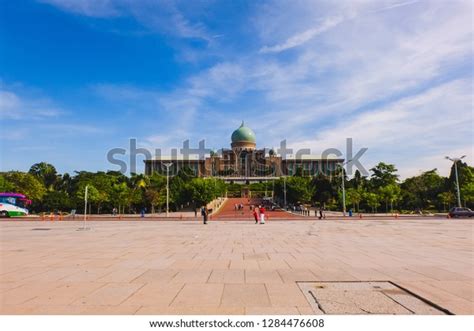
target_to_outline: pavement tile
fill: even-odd
[[[189,306],[194,307],[198,306],[203,307],[208,306],[212,306],[216,307],[219,306],[222,296],[224,285],[222,284],[211,284],[186,284],[173,301],[171,305],[173,307],[182,307]]]
[[[169,269],[165,270],[161,269],[149,269],[132,280],[131,282],[136,283],[167,283],[171,281],[176,275],[179,271],[177,270],[173,270]]]
[[[0,299],[1,306],[6,305],[11,305],[15,304],[20,305],[27,301],[32,299],[39,295],[48,292],[60,285],[56,282],[31,282],[21,286],[10,289],[2,293]]]
[[[48,305],[53,306],[68,305],[82,297],[87,295],[105,285],[102,283],[90,282],[78,283],[58,283],[59,286],[37,296],[33,299],[27,302],[28,305]]]
[[[78,299],[71,304],[76,305],[103,306],[114,306],[120,304],[133,294],[141,287],[143,286],[142,284],[122,283],[109,283],[101,287],[97,290],[83,297]]]
[[[267,289],[270,300],[272,307],[294,307],[298,306],[301,307],[306,306],[310,306],[304,295],[301,291],[299,287],[295,283],[291,284],[287,283],[283,284],[273,284],[265,284]]]
[[[211,274],[212,270],[181,270],[175,275],[171,281],[173,283],[206,283],[208,280]]]
[[[230,270],[226,270],[216,269],[218,270],[213,270],[210,277],[208,281],[210,283],[222,283],[220,284],[228,283],[226,284],[233,283],[244,283],[245,281],[245,270],[236,269]]]
[[[251,283],[263,284],[264,283],[279,283],[281,284],[283,282],[279,274],[276,270],[262,270],[248,269],[250,270],[245,270],[245,282],[250,284]]]
[[[140,306],[168,307],[182,289],[183,289],[184,285],[180,284],[167,284],[151,283],[147,284],[134,293],[123,302],[123,305]]]
[[[264,284],[225,284],[222,298],[221,307],[270,307],[270,302],[267,291]]]

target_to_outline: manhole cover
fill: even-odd
[[[411,314],[434,315],[452,314],[450,312],[411,292],[400,287],[394,283],[387,281],[349,282],[299,282],[298,284],[301,289],[314,310],[317,314],[384,314],[407,315]]]
[[[31,230],[36,231],[34,230],[39,231],[46,231],[51,229],[49,228],[34,228]]]

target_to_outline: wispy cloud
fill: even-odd
[[[64,112],[52,104],[48,100],[40,99],[30,99],[21,97],[14,92],[7,90],[0,90],[0,120],[4,120],[8,119],[13,120],[28,120],[46,118],[53,118],[59,116]]]
[[[364,16],[372,14],[399,8],[400,7],[411,5],[417,3],[418,0],[413,1],[399,2],[390,3],[389,5],[374,9],[370,9],[370,3],[362,2],[357,2],[352,6],[344,7],[339,9],[339,14],[337,15],[325,17],[317,21],[320,21],[302,32],[299,32],[285,40],[284,42],[273,46],[264,46],[260,49],[260,53],[277,53],[303,45],[319,35],[330,30],[347,21],[358,19],[364,19]]]
[[[153,31],[184,38],[195,38],[210,41],[213,39],[200,22],[193,22],[184,14],[187,12],[180,8],[186,6],[188,2],[172,1],[166,0],[162,1],[142,0],[39,0],[40,2],[49,4],[62,10],[80,15],[96,18],[105,18],[132,17],[145,27]]]
[[[364,160],[369,168],[382,159],[388,162],[392,162],[398,165],[402,176],[414,175],[413,169],[420,169],[424,166],[420,159],[433,157],[435,161],[427,167],[434,168],[443,166],[443,156],[454,150],[463,150],[472,160],[472,143],[474,136],[470,127],[473,120],[472,112],[458,110],[469,108],[472,101],[471,87],[468,80],[457,80],[452,82],[439,85],[422,93],[400,99],[383,107],[372,109],[366,112],[350,116],[342,120],[337,124],[315,133],[315,139],[292,141],[292,147],[306,147],[319,152],[328,146],[345,150],[345,138],[350,137],[360,146],[370,148]]]
[[[334,27],[344,21],[343,17],[338,16],[326,18],[320,25],[311,28],[295,35],[286,40],[284,43],[272,46],[265,46],[260,49],[260,53],[274,53],[279,52],[302,45],[315,37],[320,34]]]

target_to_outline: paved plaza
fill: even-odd
[[[59,222],[37,221],[0,221],[1,248],[0,257],[0,314],[312,314],[316,313],[297,282],[376,281],[389,281],[455,314],[474,314],[474,278],[473,229],[472,220],[451,220],[439,218],[379,219],[288,221],[276,220],[258,226],[252,221],[211,221],[207,226],[194,221],[151,222],[131,221],[88,221],[89,231],[77,231],[83,224],[78,221]]]

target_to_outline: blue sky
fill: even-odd
[[[0,1],[0,106],[1,170],[27,170],[35,162],[46,161],[55,165],[59,172],[115,170],[106,160],[107,151],[116,147],[128,148],[128,140],[136,137],[139,146],[151,149],[179,147],[186,138],[195,147],[202,138],[210,148],[228,147],[231,133],[243,120],[256,131],[258,147],[274,147],[284,138],[293,148],[310,148],[314,155],[329,147],[344,150],[346,138],[353,137],[355,150],[367,146],[368,151],[361,160],[367,169],[379,161],[396,164],[402,177],[419,174],[421,170],[437,169],[446,175],[450,165],[442,157],[466,154],[471,165],[473,154],[473,30],[472,1],[426,1],[404,0],[353,1],[190,1],[112,0]]]

